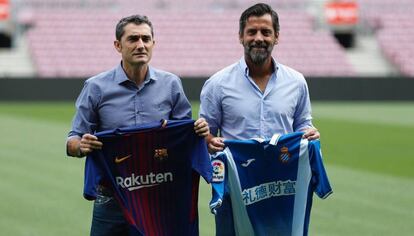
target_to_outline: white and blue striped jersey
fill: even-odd
[[[226,148],[223,152],[218,153],[212,158],[213,174],[213,194],[210,206],[213,213],[217,213],[216,218],[217,235],[222,235],[221,229],[226,231],[225,235],[307,235],[313,194],[314,192],[322,199],[333,193],[323,165],[319,140],[309,141],[302,138],[303,132],[297,132],[284,135],[275,135],[269,140],[225,140]],[[227,222],[232,222],[233,229],[228,230],[232,226]],[[230,221],[224,218],[233,218]],[[226,223],[221,224],[221,220]]]

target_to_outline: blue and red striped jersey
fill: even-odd
[[[127,221],[137,229],[142,235],[198,235],[198,191],[200,174],[208,183],[211,179],[212,173],[210,161],[204,139],[194,133],[194,120],[183,120],[181,121],[168,121],[167,126],[162,128],[160,123],[155,123],[142,126],[112,130],[96,133],[96,135],[103,144],[102,150],[94,151],[87,159],[89,171],[86,175],[85,186],[85,197],[94,198],[96,184],[100,182],[112,188]]]

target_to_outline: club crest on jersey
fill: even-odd
[[[212,182],[222,182],[224,180],[225,168],[223,161],[219,160],[213,160],[211,164],[212,164],[213,171]]]
[[[291,156],[291,154],[287,151],[289,151],[287,147],[282,147],[280,150],[279,160],[283,163],[287,163],[289,160]]]
[[[155,149],[154,152],[154,157],[155,159],[160,161],[165,160],[168,156],[168,152],[166,148],[162,148],[158,149]]]

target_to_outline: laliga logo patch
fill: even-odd
[[[212,164],[213,171],[212,182],[222,182],[224,180],[225,168],[224,163],[220,160],[213,160],[211,164]]]
[[[288,152],[288,148],[286,147],[282,147],[280,150],[279,160],[283,163],[287,163],[289,160],[291,156],[292,155]]]

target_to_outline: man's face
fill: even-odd
[[[148,64],[151,59],[152,55],[152,50],[154,46],[155,42],[151,34],[151,29],[149,25],[143,24],[137,25],[133,23],[128,23],[124,28],[124,33],[120,41],[116,40],[114,43],[116,49],[122,56],[122,60],[124,64],[137,65],[141,65]]]
[[[272,20],[270,14],[266,14],[260,17],[252,16],[247,19],[243,34],[239,36],[240,41],[244,48],[244,53],[246,58],[252,62],[257,65],[262,65],[267,59],[271,57],[272,50],[274,45],[277,44],[278,39],[278,35],[273,28]]]

